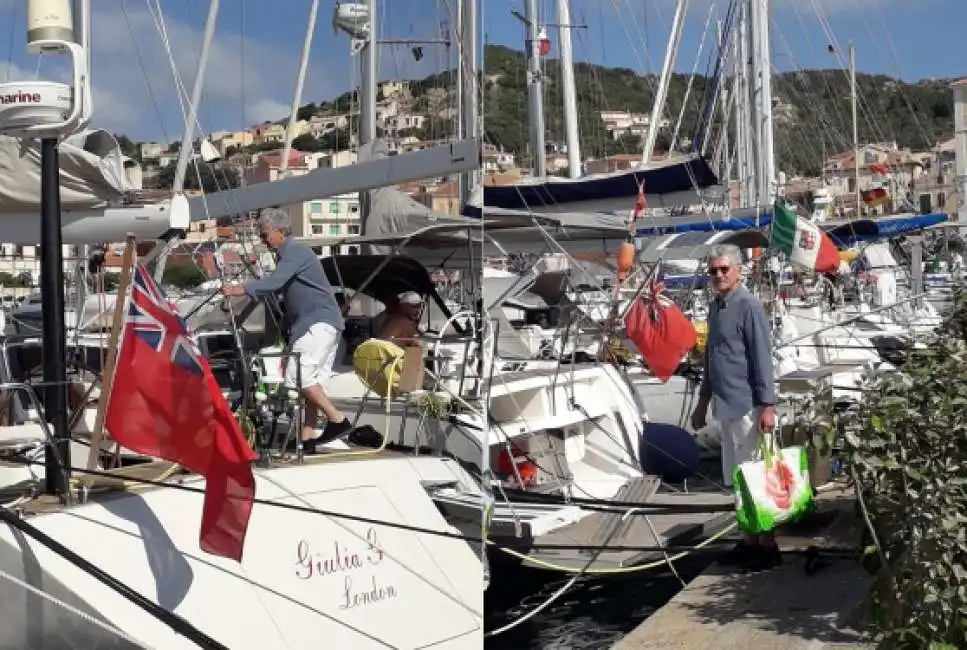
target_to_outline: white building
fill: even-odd
[[[361,232],[359,193],[351,193],[334,196],[293,205],[285,206],[292,222],[293,236],[306,238],[319,237],[341,238],[349,236],[358,236]],[[303,167],[292,169],[293,174],[303,174],[315,168],[333,168],[356,164],[357,157],[355,152],[346,150],[327,155],[315,154],[310,156]],[[326,245],[313,247],[317,254],[327,256],[360,254],[359,246],[346,244],[341,246]]]

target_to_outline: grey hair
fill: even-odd
[[[725,258],[729,260],[732,266],[741,266],[742,262],[741,250],[737,246],[730,244],[712,246],[709,251],[708,257],[710,260],[716,258]]]
[[[291,235],[291,218],[287,212],[278,208],[265,208],[260,212],[259,219],[260,228],[266,226],[272,229],[282,231],[285,236]]]

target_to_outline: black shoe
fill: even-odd
[[[745,573],[756,573],[773,569],[782,565],[783,563],[781,551],[776,545],[771,547],[758,547],[755,554],[745,567]]]
[[[383,445],[383,436],[370,425],[363,425],[354,429],[349,435],[347,440],[351,444],[358,446],[377,449]]]
[[[737,543],[731,550],[726,553],[719,559],[719,563],[726,566],[745,566],[759,551],[759,546],[751,545],[743,540]]]
[[[313,439],[302,441],[303,455],[311,455],[317,453],[317,446],[329,443],[345,436],[353,431],[353,426],[347,418],[339,422],[328,422],[320,435]]]

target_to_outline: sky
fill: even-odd
[[[967,47],[957,33],[967,22],[967,1],[951,0],[772,0],[773,66],[778,70],[845,67],[848,43],[855,43],[859,70],[912,80],[924,78],[949,78],[967,74]],[[209,0],[94,0],[92,68],[95,116],[92,124],[138,140],[170,141],[180,139],[184,121],[171,61],[189,94],[194,76]],[[311,0],[226,0],[222,6],[208,64],[200,120],[202,131],[232,130],[288,116]],[[649,73],[660,71],[676,0],[572,0],[575,59]],[[358,58],[350,56],[348,36],[334,33],[331,22],[335,0],[321,0],[302,103],[330,99],[358,84]],[[63,77],[65,59],[51,56],[41,61],[25,52],[25,0],[0,0],[0,81]],[[457,0],[378,0],[381,39],[439,39],[450,27]],[[425,45],[423,60],[416,62],[407,45],[381,45],[380,77],[385,78],[419,78],[445,68],[456,56],[440,45]],[[523,49],[523,26],[510,12],[523,12],[523,0],[481,0],[483,40]],[[714,19],[724,15],[728,0],[691,0],[676,67],[679,72],[691,72],[710,10]],[[556,23],[554,0],[537,0],[543,23]],[[705,71],[709,42],[697,70]],[[552,43],[556,40],[555,27],[548,30]],[[832,41],[839,56],[827,52]],[[151,10],[162,7],[161,21]]]

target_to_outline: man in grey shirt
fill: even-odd
[[[299,363],[286,363],[285,374],[287,386],[300,389],[306,399],[305,412],[301,438],[304,453],[316,453],[316,446],[344,436],[352,430],[351,424],[327,397],[324,387],[330,377],[344,326],[342,311],[316,254],[309,247],[290,238],[290,220],[287,213],[279,209],[269,208],[262,211],[259,221],[261,240],[277,253],[277,266],[273,273],[244,285],[227,285],[221,290],[226,297],[248,295],[255,298],[282,293],[290,328],[289,351],[299,354]],[[317,438],[314,427],[321,409],[328,420],[323,431]]]
[[[758,446],[760,435],[771,434],[775,426],[776,393],[773,377],[771,331],[762,304],[741,285],[741,252],[736,246],[715,246],[710,252],[708,270],[717,296],[710,307],[704,374],[697,406],[691,416],[692,426],[697,431],[706,426],[708,409],[711,403],[713,419],[720,425],[723,478],[726,486],[731,487],[733,474],[738,465],[752,459]],[[758,569],[772,568],[782,562],[772,533],[747,537],[738,546],[730,558],[743,563],[751,562]]]

